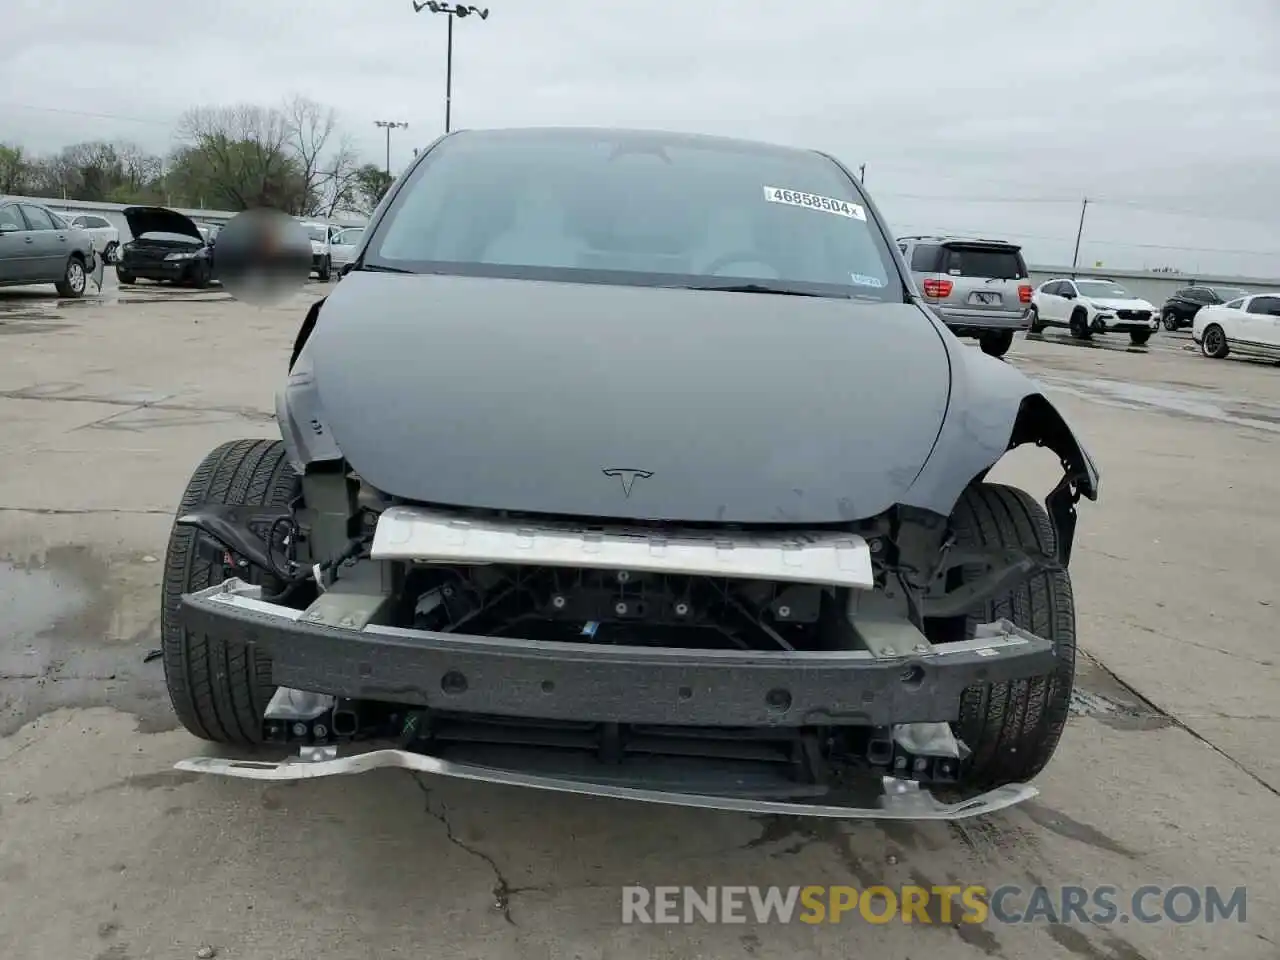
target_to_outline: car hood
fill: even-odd
[[[175,234],[189,237],[202,244],[206,242],[195,223],[188,217],[174,210],[161,207],[130,207],[122,211],[134,239],[151,232]]]
[[[1154,305],[1144,300],[1136,298],[1121,299],[1103,298],[1091,298],[1090,302],[1100,308],[1114,310],[1145,310],[1150,311],[1154,310]]]
[[[825,523],[875,516],[898,501],[924,467],[947,411],[951,362],[940,332],[918,306],[790,296],[509,280],[355,272],[330,293],[306,348],[328,430],[353,469],[375,488],[407,500],[456,506],[600,517],[730,523]]]

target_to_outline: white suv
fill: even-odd
[[[1032,297],[1030,332],[1037,333],[1047,326],[1068,327],[1076,338],[1088,341],[1094,333],[1127,332],[1134,345],[1144,345],[1159,325],[1155,307],[1148,301],[1138,298],[1113,281],[1100,278],[1057,278],[1041,283]]]
[[[312,271],[322,283],[330,280],[333,266],[332,245],[341,228],[321,222],[301,221],[309,237],[312,250]]]
[[[72,211],[59,212],[70,227],[83,229],[92,239],[95,250],[101,253],[105,262],[112,263],[117,259],[120,237],[119,229],[103,216],[95,214],[77,214]]]

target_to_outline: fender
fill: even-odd
[[[904,502],[948,517],[968,484],[981,479],[1008,451],[1028,443],[1046,447],[1057,454],[1065,475],[1044,502],[1057,534],[1060,563],[1069,563],[1076,522],[1076,505],[1082,496],[1097,501],[1100,478],[1099,469],[1069,424],[1065,416],[1048,397],[1041,385],[1008,363],[968,347],[948,331],[938,329],[951,357],[952,383],[946,416],[929,457],[906,495]]]
[[[306,347],[326,299],[321,299],[311,306],[296,337],[290,359],[286,384],[276,393],[276,420],[289,460],[296,471],[302,476],[312,464],[340,462],[342,454],[331,434],[319,398],[310,356]]]

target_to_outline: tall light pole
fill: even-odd
[[[411,0],[414,12],[419,13],[426,9],[435,14],[444,14],[448,16],[446,72],[445,123],[445,132],[449,133],[451,129],[452,50],[453,42],[453,22],[455,18],[461,18],[474,14],[479,16],[481,20],[486,20],[490,10],[469,5],[444,3],[431,0],[421,3]]]
[[[1086,196],[1082,201],[1080,216],[1073,257],[1072,267],[1074,271],[1077,266],[1080,247],[1085,219],[1085,215],[1089,201]]]
[[[391,130],[398,128],[408,128],[408,123],[404,122],[377,120],[375,123],[376,127],[384,128],[386,132],[386,172],[389,177],[391,175],[390,152]]]

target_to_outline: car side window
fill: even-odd
[[[10,226],[19,231],[26,231],[28,228],[26,224],[18,210],[17,205],[10,205],[0,206],[0,225]]]
[[[50,214],[41,208],[22,204],[24,214],[29,223],[32,230],[55,230],[56,226]]]
[[[1244,304],[1245,298],[1239,298],[1224,305],[1226,309],[1241,309],[1243,304]]]
[[[1183,297],[1194,302],[1201,303],[1208,303],[1209,299],[1205,291],[1198,288],[1190,288],[1182,292]]]
[[[1266,296],[1256,296],[1251,299],[1247,312],[1251,314],[1257,314],[1275,316],[1280,316],[1280,297]]]
[[[1073,282],[1067,281],[1061,281],[1059,284],[1059,295],[1064,296],[1073,296],[1077,294],[1077,290]]]
[[[939,246],[935,244],[917,244],[912,252],[911,263],[911,269],[915,272],[937,272],[939,268]]]

